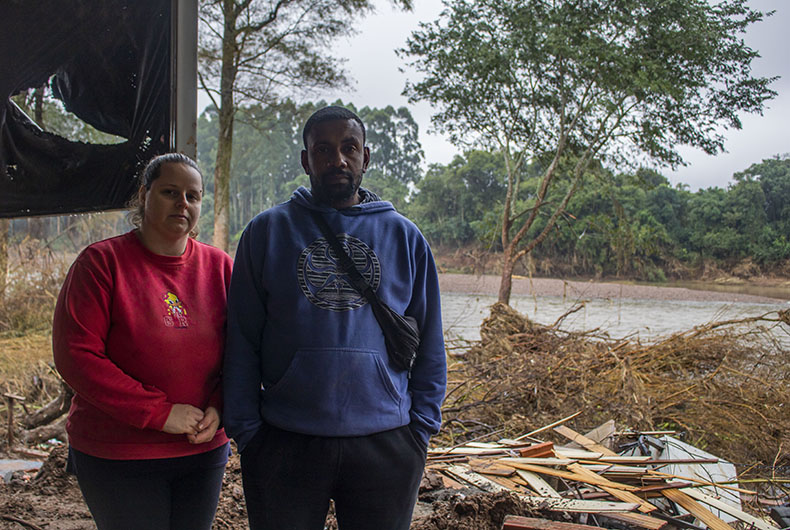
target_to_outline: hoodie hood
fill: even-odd
[[[338,212],[345,215],[356,215],[395,210],[394,206],[388,201],[384,201],[372,192],[364,188],[360,188],[360,193],[367,194],[368,199],[361,203],[341,210],[336,210],[332,207],[315,203],[311,191],[301,186],[291,195],[291,200],[300,205],[306,208],[323,212]]]

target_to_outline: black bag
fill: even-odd
[[[359,272],[353,262],[329,227],[323,216],[318,211],[312,210],[310,212],[334,251],[340,262],[340,266],[349,277],[352,285],[370,304],[374,314],[384,334],[387,352],[392,363],[401,370],[408,371],[410,378],[412,366],[416,358],[419,343],[419,331],[416,319],[410,316],[400,315],[377,297],[376,293]]]

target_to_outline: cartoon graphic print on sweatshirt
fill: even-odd
[[[186,308],[182,302],[175,293],[169,291],[162,296],[166,309],[166,313],[163,318],[164,324],[168,327],[187,328],[189,324],[188,321]]]
[[[330,244],[325,238],[321,236],[301,252],[297,265],[297,276],[303,293],[309,301],[320,308],[338,312],[356,309],[367,303],[364,297],[355,290],[347,275],[341,269],[340,262]],[[365,242],[347,234],[338,234],[337,237],[343,248],[351,258],[357,269],[375,292],[379,288],[381,277],[381,268],[379,258]]]

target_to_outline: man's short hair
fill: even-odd
[[[326,106],[316,111],[310,116],[305,124],[303,131],[303,141],[305,149],[307,149],[307,139],[309,134],[313,127],[319,123],[336,120],[354,120],[360,125],[363,135],[363,146],[366,139],[366,133],[364,124],[357,114],[346,108],[338,106]]]

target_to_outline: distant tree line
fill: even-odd
[[[726,188],[713,187],[692,192],[683,184],[672,186],[666,178],[656,171],[644,169],[635,172],[615,174],[598,167],[596,176],[585,183],[570,201],[563,219],[534,251],[531,260],[538,273],[628,277],[656,281],[688,274],[689,269],[702,266],[707,261],[730,267],[746,259],[768,269],[783,265],[790,256],[790,156],[785,155],[765,160],[733,175],[734,182]],[[470,151],[445,166],[432,166],[418,185],[420,192],[414,195],[406,209],[434,245],[449,247],[476,245],[492,251],[501,251],[499,234],[505,174],[500,157],[493,153]],[[543,215],[530,230],[533,235],[543,230],[547,215]],[[558,188],[548,201],[558,201],[564,191]],[[528,167],[526,171],[535,179],[540,168]]]

